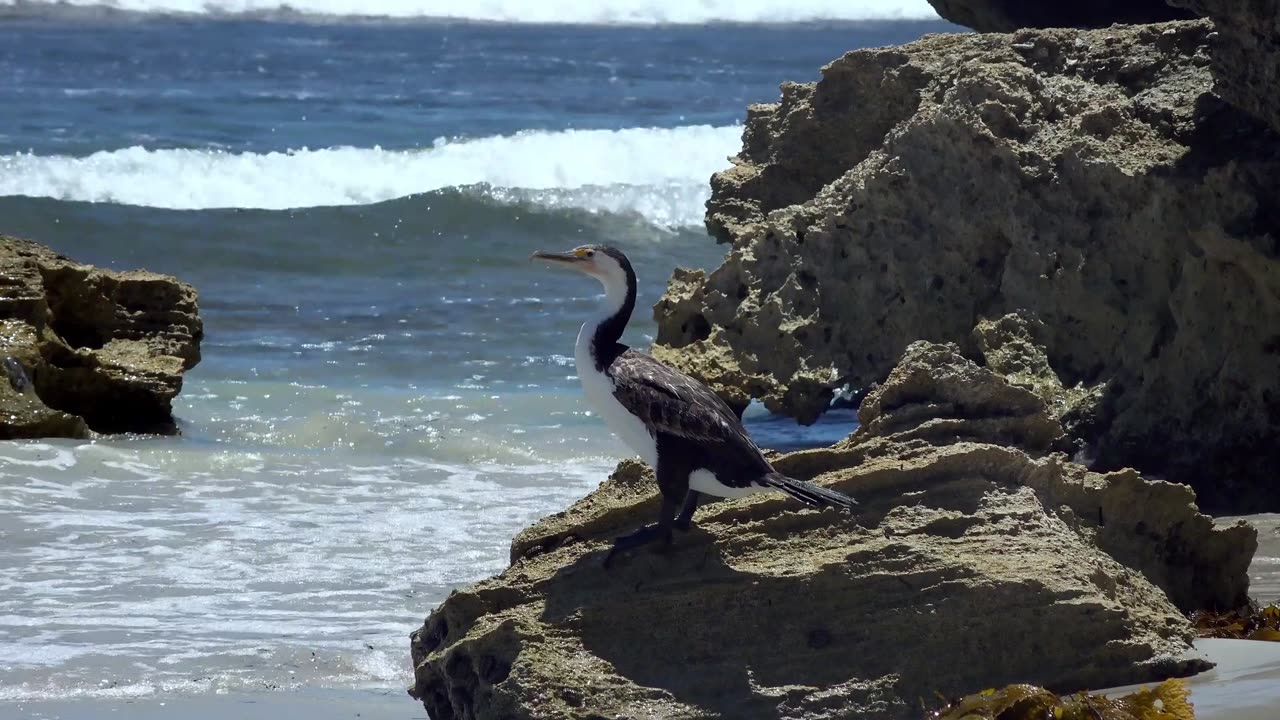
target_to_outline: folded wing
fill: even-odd
[[[628,350],[615,359],[607,371],[615,382],[614,395],[622,405],[639,418],[652,430],[704,443],[724,444],[758,456],[761,452],[747,434],[735,412],[718,396],[704,384],[665,365],[645,354]]]

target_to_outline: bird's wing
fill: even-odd
[[[614,396],[625,408],[638,417],[651,429],[697,441],[744,445],[758,453],[758,449],[746,432],[737,416],[722,399],[701,382],[665,365],[650,356],[628,349],[612,362],[606,370],[615,382]]]

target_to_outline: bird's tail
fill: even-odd
[[[841,493],[804,481],[773,472],[766,475],[763,479],[763,485],[781,490],[795,499],[812,506],[821,507],[831,506],[851,513],[857,503],[854,499]]]

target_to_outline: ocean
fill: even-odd
[[[0,716],[19,716],[32,701],[184,697],[295,688],[403,688],[411,681],[407,635],[451,589],[504,569],[511,536],[542,515],[562,509],[603,480],[626,451],[583,406],[571,358],[576,329],[597,300],[594,283],[528,263],[529,252],[606,241],[628,251],[640,276],[640,303],[626,339],[640,347],[652,341],[651,308],[675,266],[714,268],[724,252],[700,226],[710,178],[738,150],[746,105],[776,100],[780,82],[817,80],[819,67],[849,49],[901,43],[927,32],[952,30],[923,2],[738,2],[525,3],[503,0],[458,3],[310,0],[283,8],[256,0],[124,0],[109,7],[0,1],[0,215],[0,231],[37,239],[82,262],[171,273],[197,287],[207,332],[201,361],[175,404],[181,436],[0,443]],[[790,448],[833,442],[855,426],[845,409],[806,429],[752,407],[749,425],[764,446]]]

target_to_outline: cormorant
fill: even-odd
[[[577,270],[599,280],[605,293],[599,317],[583,324],[576,342],[576,366],[586,397],[610,429],[654,469],[661,496],[661,507],[657,523],[616,539],[605,561],[606,568],[616,554],[654,541],[670,545],[673,529],[688,530],[701,493],[730,499],[765,490],[779,490],[806,504],[851,509],[857,503],[848,496],[777,472],[745,430],[737,414],[705,384],[619,342],[636,304],[636,277],[628,258],[615,247],[587,244],[565,253],[537,252],[530,258]]]

